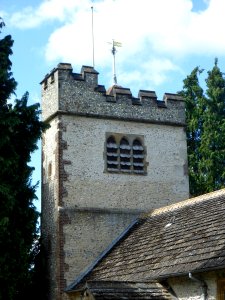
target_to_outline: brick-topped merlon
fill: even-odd
[[[41,83],[42,87],[42,110],[43,120],[51,119],[57,114],[71,114],[75,115],[102,118],[121,119],[129,121],[168,124],[180,126],[185,126],[185,105],[182,97],[176,94],[165,93],[162,101],[157,100],[155,91],[140,90],[137,98],[133,97],[129,88],[124,88],[118,85],[115,85],[106,90],[104,86],[98,84],[98,73],[93,67],[83,66],[80,73],[74,73],[71,64],[65,63],[61,63],[44,77]]]

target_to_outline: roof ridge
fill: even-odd
[[[195,197],[191,198],[169,205],[159,208],[157,208],[153,210],[148,213],[143,214],[141,218],[147,218],[162,214],[180,209],[184,207],[193,205],[197,203],[199,203],[212,199],[216,198],[219,196],[224,194],[225,196],[225,188],[212,192],[208,193]]]

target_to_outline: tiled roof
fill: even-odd
[[[154,299],[167,300],[172,299],[171,295],[168,292],[162,285],[156,282],[144,283],[131,282],[127,283],[121,282],[117,282],[113,281],[113,282],[106,281],[102,282],[102,281],[88,282],[85,287],[86,293],[89,292],[94,296],[95,300],[105,300],[128,299],[144,299],[142,300]]]
[[[84,280],[111,281],[129,281],[144,282],[147,280],[165,278],[172,276],[188,274],[188,272],[201,272],[225,267],[225,189],[191,199],[159,209],[157,209],[144,216],[132,228],[97,265]]]

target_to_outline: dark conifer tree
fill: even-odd
[[[224,187],[225,183],[225,79],[217,64],[217,60],[215,60],[215,64],[212,70],[208,72],[208,76],[206,79],[206,90],[205,93],[199,82],[199,77],[203,70],[200,70],[197,66],[184,81],[183,91],[181,93],[185,99],[186,107],[187,134],[188,156],[190,187],[190,193],[194,196],[199,195],[219,189]]]
[[[208,72],[208,76],[206,80],[207,89],[206,90],[206,97],[204,114],[203,123],[201,145],[202,159],[200,163],[201,168],[204,179],[206,186],[206,191],[208,192],[219,189],[225,186],[225,79],[223,74],[219,68],[216,59],[215,64],[212,70]]]
[[[0,300],[21,299],[21,296],[31,281],[31,274],[30,269],[32,264],[33,254],[32,247],[37,237],[37,224],[38,214],[32,201],[36,198],[35,193],[36,186],[32,185],[31,178],[33,168],[28,165],[31,159],[31,153],[37,149],[37,142],[46,126],[39,119],[39,104],[27,106],[28,96],[27,92],[20,100],[16,100],[14,105],[9,103],[9,99],[15,92],[17,83],[13,77],[11,70],[12,64],[10,60],[10,55],[12,55],[12,49],[13,41],[10,34],[0,39]],[[0,30],[4,25],[2,19],[0,19]]]

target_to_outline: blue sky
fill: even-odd
[[[99,84],[103,84],[108,88],[112,83],[112,59],[109,42],[113,39],[122,43],[122,47],[118,49],[116,61],[118,84],[130,88],[135,97],[140,89],[155,90],[160,100],[165,92],[174,93],[182,89],[183,80],[196,65],[206,70],[212,69],[215,57],[219,59],[219,67],[224,71],[225,59],[225,0],[219,0],[123,0],[63,0],[0,0],[0,15],[7,24],[1,35],[11,34],[14,40],[13,54],[12,59],[14,76],[18,84],[17,95],[19,99],[27,90],[30,94],[30,103],[40,102],[40,82],[46,74],[60,62],[68,62],[72,64],[74,72],[80,72],[81,65],[92,65],[91,12],[91,6],[94,6],[95,63],[95,68],[99,73]],[[36,169],[34,173],[34,182],[40,179],[40,150],[33,155],[32,162]],[[38,202],[36,207],[41,208]],[[40,188],[38,194],[40,198]]]

